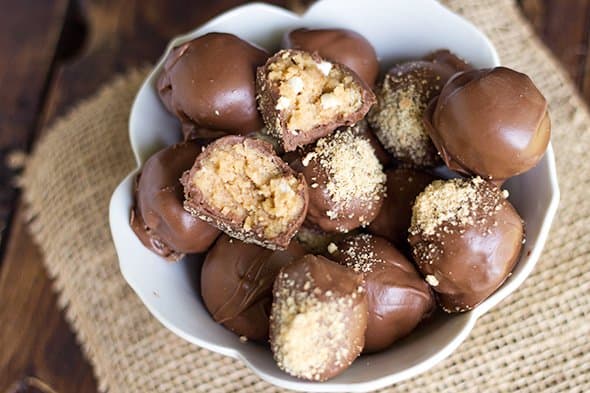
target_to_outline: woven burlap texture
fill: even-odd
[[[33,219],[30,228],[45,255],[45,263],[66,314],[95,370],[101,391],[120,392],[275,392],[279,390],[258,378],[239,362],[188,344],[165,329],[151,316],[121,277],[108,226],[108,202],[113,189],[135,165],[128,142],[127,121],[132,100],[146,72],[135,71],[113,82],[94,97],[82,103],[66,117],[56,123],[37,146],[24,173],[25,196]],[[456,1],[445,2],[453,9],[471,20],[491,38],[505,64],[529,74],[549,99],[554,128],[553,139],[562,194],[561,205],[542,258],[533,273],[519,290],[479,321],[470,336],[453,355],[425,374],[385,390],[389,392],[409,392],[558,391],[590,391],[590,269],[590,202],[587,191],[590,186],[590,118],[575,90],[555,61],[539,43],[510,0]]]

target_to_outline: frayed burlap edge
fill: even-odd
[[[191,345],[174,336],[151,317],[122,279],[108,229],[108,200],[117,183],[135,166],[127,140],[127,118],[132,99],[145,75],[145,71],[134,71],[110,84],[93,98],[85,101],[52,127],[37,145],[23,176],[24,194],[32,220],[30,229],[44,253],[47,270],[54,279],[59,301],[94,367],[100,390],[115,392],[177,392],[200,391],[238,392],[276,392],[280,390],[262,381],[238,362]],[[590,203],[587,197],[590,184],[590,162],[587,151],[590,146],[589,118],[585,106],[556,62],[540,44],[511,1],[482,1],[452,0],[444,3],[472,21],[492,39],[504,63],[529,74],[549,99],[554,128],[553,139],[562,194],[562,204],[543,256],[533,274],[516,293],[480,320],[471,335],[453,355],[428,372],[382,391],[401,392],[563,391],[590,391],[590,298],[590,275],[588,267],[590,251]]]

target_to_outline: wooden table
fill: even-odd
[[[243,2],[239,0],[52,0],[3,1],[0,16],[0,215],[0,392],[96,392],[96,384],[91,367],[82,354],[73,334],[56,305],[56,297],[51,289],[51,282],[42,265],[42,256],[26,230],[26,218],[17,189],[13,187],[24,157],[23,152],[28,152],[43,128],[61,115],[76,101],[93,93],[116,73],[154,61],[159,57],[169,39],[202,23],[211,17]],[[540,36],[560,60],[586,99],[590,101],[590,0],[520,0],[520,5],[524,13],[533,23]],[[307,0],[276,0],[268,2],[292,8],[302,8]]]

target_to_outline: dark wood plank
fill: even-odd
[[[584,77],[588,70],[586,62],[588,57],[588,31],[590,20],[590,0],[520,0],[524,15],[530,20],[543,41],[560,61],[565,69],[581,91],[584,89]]]
[[[64,0],[41,2],[34,0],[21,0],[23,1],[4,2],[0,14],[0,25],[4,34],[0,34],[0,85],[2,89],[0,101],[1,106],[0,117],[0,257],[2,253],[2,240],[16,202],[17,192],[11,180],[20,167],[14,164],[14,157],[18,157],[18,153],[26,150],[30,143],[32,134],[38,119],[49,73],[51,68],[68,2]]]
[[[13,230],[13,236],[6,251],[9,258],[3,266],[0,276],[0,298],[2,302],[0,309],[0,392],[11,391],[32,391],[31,378],[37,378],[57,392],[91,392],[96,390],[96,384],[94,380],[91,367],[83,356],[70,329],[56,305],[56,297],[51,288],[51,282],[41,264],[41,256],[38,249],[26,234],[22,214],[18,213]]]

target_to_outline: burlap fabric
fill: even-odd
[[[113,392],[178,392],[201,391],[238,392],[275,392],[279,390],[258,378],[239,362],[186,343],[162,327],[147,311],[120,275],[108,225],[108,200],[115,186],[134,166],[127,135],[127,120],[132,100],[146,72],[135,71],[115,81],[94,97],[81,104],[67,117],[57,122],[38,145],[27,166],[24,176],[25,196],[34,219],[30,228],[44,253],[47,270],[53,278],[67,317],[93,365],[102,390]],[[510,0],[488,0],[482,1],[450,0],[448,5],[478,25],[494,42],[504,63],[529,74],[549,99],[554,127],[553,138],[562,193],[561,206],[542,258],[533,274],[517,292],[480,320],[470,336],[453,355],[425,374],[385,390],[391,392],[472,392],[521,390],[527,392],[590,391],[590,271],[590,203],[588,191],[590,184],[590,119],[587,111],[563,72],[534,36]]]

